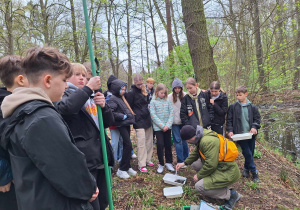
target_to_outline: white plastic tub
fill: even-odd
[[[231,139],[234,141],[245,140],[251,139],[253,134],[251,133],[245,133],[241,134],[236,134],[232,136],[231,135]]]
[[[186,183],[186,179],[188,179],[182,176],[175,175],[170,173],[166,173],[164,177],[163,178],[163,179],[165,183],[177,186],[182,186]]]
[[[181,186],[178,186],[174,187],[168,187],[163,189],[164,196],[167,198],[174,198],[181,197],[183,193],[183,190]]]

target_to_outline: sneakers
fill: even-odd
[[[133,159],[137,158],[136,154],[134,152],[131,156],[132,160]]]
[[[140,172],[145,173],[147,173],[149,171],[145,168],[147,167],[143,167],[139,168]]]
[[[164,166],[163,166],[159,164],[157,171],[157,173],[162,173],[164,169]]]
[[[165,164],[167,169],[172,172],[175,172],[175,170],[172,165],[171,163],[167,163]]]
[[[252,174],[252,181],[255,182],[259,182],[259,176],[257,171],[253,172],[251,172]]]
[[[229,210],[233,209],[233,208],[235,205],[237,201],[239,201],[242,196],[240,195],[242,194],[240,194],[233,189],[230,189],[230,199],[225,201],[225,203],[222,207],[226,209],[227,210]]]
[[[154,166],[154,163],[150,161],[147,163],[147,166]]]
[[[128,169],[127,173],[132,176],[136,176],[137,174],[138,173],[131,168],[129,168],[129,171]]]
[[[119,169],[118,170],[116,174],[119,178],[126,179],[130,178],[129,174],[125,171],[123,171]]]
[[[242,176],[246,178],[250,177],[249,176],[249,170],[245,169],[244,169],[242,173]]]

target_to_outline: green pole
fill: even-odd
[[[109,210],[113,210],[113,205],[111,189],[111,184],[110,173],[108,165],[107,153],[106,146],[105,134],[103,122],[102,112],[101,108],[98,104],[97,106],[97,110],[99,122],[99,127],[101,139],[102,150],[104,163],[105,175],[107,185],[107,189],[109,204]],[[89,52],[93,76],[97,76],[96,71],[95,63],[94,59],[93,48],[89,23],[89,19],[88,14],[86,0],[82,0],[83,4],[84,14],[85,18],[85,22],[87,35],[87,39],[89,48]],[[100,72],[99,70],[99,74],[100,76]],[[100,70],[100,65],[99,68]],[[100,188],[99,191],[101,190]]]

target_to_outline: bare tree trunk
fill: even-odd
[[[278,36],[277,49],[279,50],[278,57],[280,65],[281,71],[283,74],[285,78],[286,74],[286,70],[285,57],[285,53],[283,49],[279,49],[286,44],[284,44],[283,30],[283,26],[282,11],[283,10],[282,6],[282,2],[279,1],[281,0],[276,0],[277,13],[278,19],[277,18]]]
[[[297,22],[297,26],[298,26],[296,39],[295,50],[295,67],[296,67],[294,75],[293,84],[293,88],[294,90],[298,89],[298,87],[300,79],[300,44],[300,6],[300,2],[299,0],[295,0],[296,14]]]
[[[12,1],[10,0],[5,0],[4,5],[5,3],[5,22],[7,33],[7,45],[8,43],[7,50],[7,54],[9,55],[13,55],[14,53],[14,43],[12,27],[13,20],[12,19]]]
[[[114,19],[113,17],[114,23],[114,33],[116,48],[116,67],[115,65],[116,75],[115,75],[118,79],[119,75],[119,65],[120,67],[119,60],[119,49],[118,34],[119,24],[120,18],[117,22],[116,19],[116,8],[114,8]]]
[[[145,20],[145,16],[143,17],[144,23],[145,36],[146,48],[147,63],[148,74],[150,74],[150,68],[149,53],[148,38],[147,32],[147,28]]]
[[[214,61],[213,56],[213,50],[210,45],[205,17],[203,1],[195,0],[181,0],[182,4],[183,18],[187,34],[187,38],[190,52],[195,73],[199,84],[201,88],[205,89],[209,86],[211,82],[218,79],[217,71],[217,67]]]
[[[126,0],[126,8],[127,24],[127,40],[128,56],[128,88],[130,88],[132,84],[132,72],[131,55],[131,51],[130,34],[130,26],[129,13],[129,9],[128,0]]]
[[[43,28],[42,32],[43,30],[44,40],[45,44],[51,45],[49,38],[49,34],[48,21],[47,7],[44,3],[43,0],[40,0],[41,14],[42,16]]]
[[[108,55],[110,62],[113,74],[117,76],[115,66],[112,56],[112,52],[111,37],[111,3],[110,5],[106,4],[105,5],[105,11],[107,23],[108,42]]]
[[[172,19],[174,27],[175,36],[176,38],[177,46],[180,46],[179,36],[178,35],[177,26],[175,18],[173,5],[172,0],[170,3],[171,5]]]
[[[153,33],[154,39],[154,47],[156,52],[157,62],[157,66],[160,67],[161,65],[161,64],[159,56],[158,47],[156,35],[156,31],[154,22],[153,9],[152,5],[151,0],[149,0],[149,9],[150,15],[152,26]]]
[[[166,10],[167,28],[168,46],[168,54],[171,66],[170,67],[170,77],[171,81],[173,81],[175,77],[175,73],[173,68],[172,67],[174,63],[173,48],[173,43],[174,41],[172,37],[172,32],[171,19],[171,15],[170,0],[165,0],[166,6]]]
[[[256,53],[257,65],[259,76],[259,78],[258,78],[260,86],[263,91],[267,91],[267,87],[265,84],[265,76],[263,68],[263,52],[261,40],[260,29],[260,23],[259,14],[258,1],[256,0],[250,0],[251,8],[251,14],[253,22],[254,27],[255,41]]]
[[[79,62],[79,48],[78,43],[77,32],[76,25],[75,16],[74,5],[74,1],[72,0],[70,0],[71,8],[72,25],[73,37],[74,46],[75,54],[75,61],[78,62]]]

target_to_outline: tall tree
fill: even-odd
[[[74,1],[72,0],[70,0],[71,9],[72,25],[73,38],[75,54],[75,61],[78,62],[79,62],[79,48],[77,34],[76,21],[75,16]]]
[[[298,89],[299,84],[300,80],[300,2],[299,0],[295,0],[296,13],[297,27],[297,35],[295,39],[296,42],[294,51],[295,61],[295,71],[293,81],[293,88],[294,90]]]
[[[208,34],[204,9],[203,1],[195,0],[181,0],[182,4],[183,18],[187,34],[187,38],[191,57],[195,73],[199,84],[201,88],[205,89],[209,86],[211,82],[218,79],[217,71],[217,67],[214,61],[213,54],[213,49],[210,44]]]
[[[6,42],[7,44],[7,54],[12,55],[14,54],[13,34],[12,25],[13,21],[12,10],[12,1],[10,0],[6,0],[4,1],[5,11],[5,21],[7,36]]]
[[[173,43],[174,41],[172,35],[171,15],[171,9],[170,0],[165,0],[166,6],[166,10],[167,28],[168,46],[168,53],[171,66],[170,67],[170,77],[172,81],[175,77],[175,73],[173,68],[172,67],[174,63],[173,50]]]
[[[125,1],[126,5],[126,17],[127,23],[126,21],[127,25],[127,42],[128,58],[128,87],[130,88],[132,84],[132,72],[131,55],[131,50],[130,33],[130,26],[129,9],[129,5],[128,0]]]
[[[283,9],[283,2],[280,0],[276,0],[277,14],[277,22],[278,40],[277,44],[278,54],[278,59],[280,64],[280,68],[282,72],[284,77],[286,76],[286,68],[285,53],[285,49],[286,45],[283,34],[283,22],[284,22],[282,13]]]

